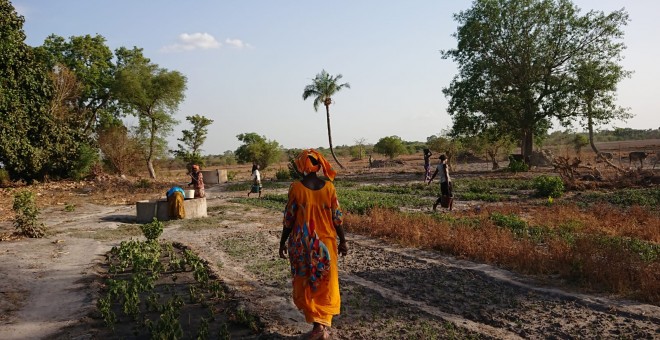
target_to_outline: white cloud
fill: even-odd
[[[189,51],[199,49],[215,49],[220,47],[221,43],[216,40],[213,36],[207,33],[194,33],[190,34],[186,33],[181,33],[178,38],[179,42],[171,45],[164,46],[160,51],[167,52],[174,52]]]
[[[251,48],[252,46],[246,43],[239,39],[233,39],[227,38],[225,41],[226,44],[230,46],[232,46],[239,49],[246,48]]]

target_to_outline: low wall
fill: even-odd
[[[227,170],[223,169],[224,170],[217,169],[215,170],[203,170],[201,171],[203,175],[205,184],[215,184],[224,183],[228,181],[227,172]]]
[[[155,216],[160,221],[166,221],[170,219],[168,213],[168,202],[164,200],[153,201],[140,201],[136,202],[137,220],[138,223],[147,223],[152,221]],[[185,199],[184,201],[185,219],[198,218],[207,216],[207,205],[206,198],[196,198],[192,199]]]

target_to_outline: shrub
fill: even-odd
[[[135,183],[135,187],[137,188],[141,188],[146,189],[152,188],[153,184],[150,180],[145,178],[141,178]]]
[[[33,238],[40,238],[45,236],[46,229],[45,226],[37,221],[39,211],[35,202],[35,194],[26,190],[16,193],[14,197],[13,210],[15,213],[15,218],[14,225],[21,235]]]
[[[0,169],[0,187],[4,187],[10,184],[10,177],[8,172],[4,169]]]
[[[523,161],[525,160],[517,160],[510,156],[509,161],[508,170],[515,173],[518,172],[525,172],[529,170],[529,166]]]
[[[144,235],[147,239],[151,241],[155,240],[162,234],[163,230],[163,223],[159,221],[154,217],[152,222],[144,224],[143,223],[140,227]]]
[[[237,171],[228,171],[227,174],[228,181],[232,181],[236,176],[237,175]]]
[[[281,181],[290,179],[290,176],[289,169],[285,169],[281,168],[277,170],[275,175],[277,180]]]
[[[554,197],[552,198],[560,197],[564,191],[564,187],[563,182],[560,177],[541,175],[543,176],[536,177],[533,182],[533,186],[536,191],[536,195],[540,197]]]

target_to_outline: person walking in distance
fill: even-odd
[[[248,198],[250,195],[250,193],[258,193],[258,196],[260,199],[262,191],[262,186],[260,173],[259,168],[260,168],[258,164],[253,164],[252,171],[252,180],[253,182],[250,190],[248,193]]]
[[[440,174],[440,195],[433,205],[433,211],[436,211],[437,205],[445,202],[445,204],[441,204],[446,207],[451,211],[453,208],[453,193],[451,179],[449,175],[448,165],[446,164],[447,158],[444,154],[439,156],[440,162],[428,182],[429,185],[436,176],[436,175]]]
[[[427,181],[430,179],[431,173],[430,157],[432,156],[430,149],[426,148],[424,150],[423,148],[424,156],[424,163],[425,177],[425,181]]]

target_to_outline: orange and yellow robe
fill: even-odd
[[[311,323],[315,322],[330,327],[333,316],[340,314],[340,298],[338,274],[338,252],[337,235],[335,227],[342,224],[342,215],[337,198],[335,186],[327,180],[323,188],[316,190],[308,189],[300,182],[295,182],[290,186],[287,205],[284,214],[284,228],[292,228],[288,241],[288,250],[293,280],[293,299],[296,306],[303,311],[306,321]]]

